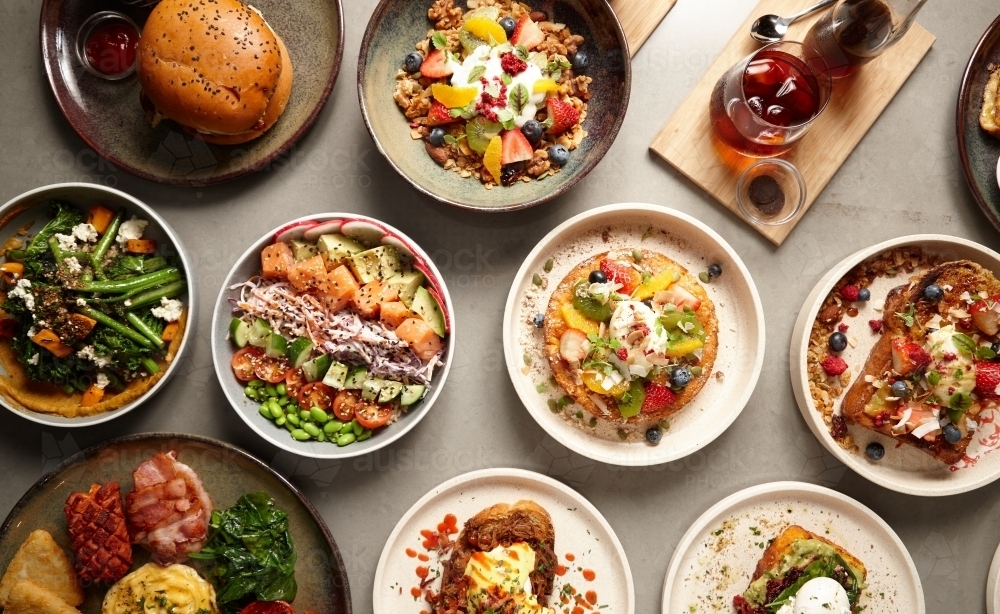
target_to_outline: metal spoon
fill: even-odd
[[[789,25],[793,22],[815,11],[833,4],[837,0],[823,0],[795,15],[788,17],[781,17],[771,14],[760,17],[752,26],[750,36],[761,43],[774,43],[782,40],[787,33]]]

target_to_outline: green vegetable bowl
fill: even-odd
[[[116,409],[92,415],[69,417],[59,414],[33,411],[0,389],[0,404],[19,416],[38,423],[56,427],[84,427],[103,423],[126,414],[149,399],[165,386],[183,360],[193,337],[192,328],[197,320],[196,283],[188,254],[167,222],[147,205],[123,192],[91,183],[64,183],[41,187],[17,196],[0,207],[0,246],[4,246],[2,253],[7,255],[7,247],[19,247],[7,244],[24,228],[32,235],[37,235],[53,217],[52,202],[57,201],[68,203],[83,211],[84,220],[90,207],[99,204],[114,212],[123,211],[125,221],[133,216],[149,222],[141,236],[156,241],[156,256],[163,256],[161,273],[170,273],[166,269],[178,271],[186,280],[186,286],[177,285],[172,296],[183,303],[186,321],[181,338],[173,357],[166,366],[162,376],[147,390]],[[142,327],[142,323],[132,323],[120,315],[114,315],[114,323],[103,319],[102,324],[131,329],[129,333],[138,335],[136,326]],[[94,341],[92,334],[72,347],[75,352]],[[79,309],[85,312],[92,309],[107,311],[104,306],[92,304]],[[0,377],[6,378],[10,376],[0,364]],[[53,393],[53,399],[63,393],[56,389]],[[114,274],[110,269],[106,273],[113,278]],[[158,332],[146,331],[155,336]],[[94,294],[93,297],[108,296]],[[40,349],[39,354],[48,350]]]

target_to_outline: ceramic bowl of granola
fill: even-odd
[[[1000,254],[968,240],[944,235],[913,235],[887,241],[855,253],[838,264],[820,280],[805,301],[792,334],[790,365],[793,388],[801,413],[815,436],[834,457],[870,481],[895,491],[918,496],[945,496],[973,490],[1000,478],[1000,454],[991,453],[1000,445],[996,386],[984,386],[994,373],[1000,374],[1000,363],[992,346],[998,342],[991,323],[996,290],[994,272],[1000,272]]]
[[[627,109],[631,83],[630,57],[623,29],[611,8],[604,0],[382,0],[371,17],[360,51],[358,73],[359,97],[364,121],[378,149],[396,171],[422,193],[453,206],[484,211],[521,210],[547,201],[570,189],[601,160],[616,138]]]

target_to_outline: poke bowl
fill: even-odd
[[[403,233],[370,217],[343,213],[327,213],[298,218],[258,239],[239,259],[224,282],[213,313],[212,344],[214,367],[227,399],[246,424],[265,440],[286,451],[314,458],[348,458],[377,450],[401,438],[427,414],[445,384],[454,351],[454,308],[440,273],[428,255]]]

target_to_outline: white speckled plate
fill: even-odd
[[[795,482],[778,482],[756,486],[731,495],[705,512],[683,536],[673,555],[664,584],[662,603],[662,614],[732,612],[732,598],[744,592],[767,543],[789,526],[795,524],[834,542],[861,560],[868,570],[867,585],[861,603],[865,614],[924,614],[925,606],[920,578],[907,550],[892,529],[871,510],[849,497],[819,486]]]
[[[816,285],[804,302],[791,337],[790,367],[793,390],[801,413],[815,436],[837,459],[870,481],[895,491],[918,496],[945,496],[973,490],[1000,478],[1000,454],[990,453],[1000,445],[1000,413],[987,410],[982,413],[980,433],[969,446],[967,459],[953,466],[942,463],[917,448],[905,445],[897,448],[894,439],[857,426],[849,426],[849,431],[860,448],[858,452],[845,450],[833,439],[809,390],[807,359],[811,327],[826,297],[840,279],[859,263],[871,257],[898,247],[920,245],[926,253],[937,255],[942,262],[967,258],[994,272],[1000,272],[1000,254],[983,246],[964,239],[943,235],[912,235],[887,241],[855,253],[831,269]],[[868,304],[860,303],[859,315],[844,320],[849,326],[848,337],[856,343],[841,354],[853,374],[860,373],[878,336],[871,332],[867,321],[882,318],[881,308],[890,289],[907,282],[907,277],[879,278],[871,287],[872,297]],[[887,452],[879,463],[868,461],[864,455],[864,448],[872,441],[882,442]],[[840,396],[834,404],[839,408]]]
[[[547,433],[571,450],[598,461],[619,466],[645,466],[665,463],[691,454],[718,438],[740,414],[754,389],[763,364],[765,335],[763,310],[755,284],[739,256],[717,233],[692,217],[669,208],[646,204],[617,204],[592,209],[561,224],[542,239],[526,259],[515,278],[506,305],[503,328],[504,349],[508,371],[517,392],[528,411]],[[531,322],[533,315],[545,312],[552,292],[572,269],[591,256],[613,250],[631,249],[639,247],[664,254],[689,270],[695,277],[713,263],[721,264],[724,274],[704,286],[715,306],[719,324],[719,350],[713,369],[716,374],[687,406],[670,418],[670,427],[656,447],[645,443],[642,428],[630,427],[627,442],[620,439],[617,425],[600,422],[596,428],[586,427],[590,414],[583,412],[584,422],[574,417],[578,404],[559,414],[550,410],[549,401],[565,394],[548,383],[540,393],[538,387],[552,376],[544,351],[543,329],[535,328]],[[533,284],[535,274],[544,280],[541,288]],[[545,273],[544,264],[552,258],[552,271]]]
[[[626,555],[613,530],[598,510],[577,492],[546,476],[518,469],[487,469],[458,476],[436,487],[416,503],[401,519],[387,541],[380,558],[374,579],[373,606],[374,614],[416,614],[430,609],[427,603],[410,593],[420,582],[415,570],[419,566],[429,566],[431,578],[440,566],[432,555],[426,563],[408,553],[423,553],[421,530],[434,530],[448,513],[457,516],[459,531],[465,521],[486,508],[498,503],[514,503],[520,500],[532,500],[549,512],[555,529],[555,551],[567,573],[556,577],[554,596],[565,586],[572,585],[583,595],[594,590],[601,614],[633,614],[635,610],[634,586]],[[595,577],[591,582],[584,578],[584,570],[594,571]],[[440,580],[430,584],[435,591],[439,589]],[[554,597],[550,604],[554,606],[558,600]]]

